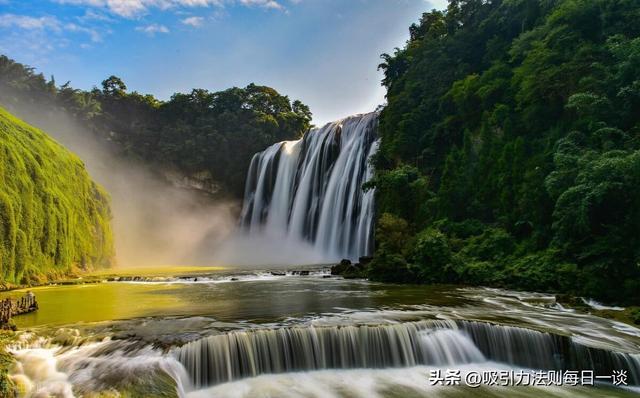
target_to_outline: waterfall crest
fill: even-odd
[[[331,326],[314,326],[235,331],[194,341],[174,350],[173,355],[183,364],[195,387],[203,387],[263,374],[329,369],[412,367],[418,365],[447,366],[496,361],[511,365],[535,369],[558,370],[593,370],[598,374],[610,374],[615,368],[629,371],[629,384],[640,384],[640,354],[621,353],[582,345],[571,338],[522,328],[470,321],[429,320],[396,324]]]
[[[286,240],[309,242],[324,260],[331,261],[346,258],[356,260],[361,256],[371,254],[374,204],[374,190],[363,191],[362,185],[372,177],[373,171],[368,161],[378,148],[377,137],[378,113],[371,113],[350,117],[310,131],[299,140],[278,143],[255,155],[251,162],[248,173],[241,222],[244,231],[250,235],[268,235],[282,237]]]
[[[177,349],[174,354],[185,367],[196,387],[206,386],[267,373],[281,373],[308,370],[364,368],[407,367],[422,364],[446,365],[479,362],[484,360],[483,355],[463,332],[444,327],[429,329],[430,321],[392,325],[366,326],[298,327],[242,331],[236,331],[191,342]]]

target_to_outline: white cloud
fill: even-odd
[[[18,28],[28,30],[44,30],[46,29],[56,31],[60,31],[61,24],[57,18],[51,16],[35,17],[11,14],[2,14],[0,17],[0,27],[5,28]]]
[[[181,21],[183,24],[195,27],[200,27],[205,19],[202,17],[192,16],[194,17],[190,17],[182,19]]]
[[[139,14],[146,10],[146,3],[150,2],[147,0],[54,0],[55,2],[63,4],[79,5],[100,8],[105,8],[115,14],[129,18]]]
[[[0,14],[0,29],[5,30],[0,40],[0,53],[20,55],[21,60],[28,62],[33,62],[37,60],[41,62],[45,62],[48,54],[57,49],[66,45],[65,39],[60,36],[62,32],[62,25],[58,19],[51,16],[35,17],[11,14]]]
[[[247,6],[254,6],[272,9],[283,10],[284,8],[281,4],[274,0],[240,0],[240,3]]]
[[[64,30],[71,32],[78,32],[87,34],[91,39],[92,42],[101,42],[102,38],[101,34],[94,29],[89,28],[72,23],[64,24]]]
[[[136,31],[142,32],[150,36],[155,36],[155,34],[160,33],[169,33],[169,30],[166,26],[157,24],[149,24],[151,25],[140,26],[135,28]]]
[[[17,29],[29,31],[38,31],[43,32],[47,31],[61,34],[65,32],[80,33],[88,35],[93,42],[98,42],[102,41],[101,35],[94,29],[83,26],[73,23],[63,23],[54,16],[31,17],[31,16],[11,14],[0,14],[0,28]]]
[[[77,17],[76,16],[77,20],[84,22],[95,21],[101,22],[110,23],[114,22],[114,19],[102,13],[96,12],[91,9],[87,9],[89,10],[86,10],[84,15]]]
[[[152,8],[157,8],[163,10],[179,7],[187,8],[206,7],[214,6],[219,7],[235,3],[245,6],[266,8],[270,9],[282,10],[286,9],[276,0],[51,0],[60,4],[67,4],[99,8],[103,8],[116,15],[126,18],[133,18],[145,13]]]
[[[90,9],[88,9],[82,17],[79,17],[88,20],[107,21],[111,21],[111,18],[103,14],[94,11]]]

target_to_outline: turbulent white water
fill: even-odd
[[[625,307],[613,306],[608,306],[604,305],[599,302],[592,299],[588,299],[582,298],[581,300],[586,304],[594,309],[599,310],[601,310],[623,311]]]
[[[441,327],[429,329],[430,323],[407,323],[395,325],[377,326],[301,327],[240,331],[210,337],[190,343],[176,350],[175,355],[185,366],[195,386],[204,386],[267,373],[280,373],[304,370],[361,368],[375,368],[413,366],[420,364],[447,365],[481,362],[486,359],[463,331]]]
[[[64,346],[53,344],[49,341],[41,339],[25,348],[16,347],[12,351],[17,363],[10,376],[20,392],[19,396],[32,397],[48,397],[71,398],[97,392],[112,392],[135,385],[142,386],[149,392],[174,389],[179,396],[185,396],[185,387],[189,387],[189,379],[183,366],[172,357],[162,355],[161,351],[148,346],[137,348],[126,342],[112,342],[108,340],[83,344],[76,346]]]
[[[299,395],[314,396],[314,385],[324,382],[334,391],[327,392],[327,397],[352,396],[395,396],[384,393],[385,389],[405,385],[423,392],[434,392],[434,385],[426,391],[428,369],[449,368],[466,370],[493,369],[592,370],[599,375],[611,374],[613,370],[627,370],[629,384],[637,386],[640,381],[640,355],[610,351],[582,345],[571,338],[523,328],[469,321],[426,320],[393,324],[325,326],[302,325],[292,327],[248,329],[224,332],[194,341],[167,351],[133,341],[107,339],[97,342],[83,342],[76,334],[62,338],[69,346],[55,344],[59,337],[52,340],[40,339],[24,348],[16,347],[13,352],[19,364],[10,377],[32,395],[71,397],[75,395],[138,386],[138,390],[159,392],[173,390],[180,396],[254,396],[257,389],[265,391],[261,396],[276,397],[284,396],[280,389],[295,385]],[[348,375],[360,380],[357,385],[344,385],[341,381]]]
[[[617,322],[582,313],[569,313],[554,308],[554,297],[541,294],[474,288],[427,291],[413,287],[375,284],[330,277],[316,270],[308,273],[278,271],[268,272],[243,271],[232,275],[199,275],[197,279],[169,278],[152,281],[113,282],[113,286],[148,294],[150,284],[167,285],[158,294],[171,296],[176,300],[206,302],[211,306],[186,317],[176,316],[170,308],[165,315],[59,328],[44,327],[38,332],[21,332],[20,341],[10,348],[17,361],[9,376],[29,397],[52,396],[68,398],[99,393],[109,396],[121,396],[238,397],[421,397],[554,396],[563,397],[636,396],[640,382],[640,331],[629,324],[623,330]],[[457,369],[463,372],[505,369],[538,371],[589,370],[602,377],[621,370],[627,371],[629,389],[614,388],[611,383],[585,388],[574,386],[551,387],[433,386],[429,381],[431,370]],[[75,289],[82,291],[99,287],[94,285]],[[416,294],[419,302],[404,301]],[[370,300],[359,301],[366,291]],[[43,307],[48,296],[42,291]],[[341,295],[349,301],[339,301]]]
[[[450,368],[416,366],[407,368],[387,369],[373,369],[331,370],[264,375],[253,378],[241,380],[187,393],[187,398],[207,398],[214,397],[237,398],[271,397],[276,398],[298,398],[302,397],[325,398],[450,398],[457,397],[468,398],[472,397],[491,398],[505,397],[532,398],[573,398],[634,397],[637,392],[629,392],[624,395],[619,391],[609,394],[611,390],[604,391],[598,388],[588,387],[571,387],[567,388],[550,386],[538,387],[499,387],[481,386],[473,389],[465,385],[433,385],[430,381],[430,373],[438,369],[444,373]],[[482,364],[456,365],[455,369],[460,370],[462,377],[471,372],[509,370],[514,369],[496,362],[486,362]]]
[[[570,338],[523,328],[468,321],[447,321],[431,320],[387,325],[357,325],[316,327],[312,326],[285,328],[237,331],[209,337],[189,343],[175,350],[174,355],[185,367],[195,387],[209,386],[263,374],[332,369],[413,367],[419,365],[446,366],[481,363],[491,360],[511,365],[535,369],[578,369],[593,370],[600,374],[610,374],[615,368],[628,370],[630,381],[634,384],[640,382],[640,355],[616,352],[586,346]]]
[[[378,113],[370,113],[347,118],[310,131],[300,140],[278,143],[255,155],[251,162],[248,174],[241,223],[245,232],[251,237],[272,237],[279,247],[295,247],[306,241],[314,250],[295,260],[305,262],[334,261],[343,258],[355,260],[372,252],[372,224],[374,208],[374,190],[363,191],[362,185],[372,177],[373,170],[368,160],[377,149],[377,135]],[[296,243],[288,246],[287,241]]]

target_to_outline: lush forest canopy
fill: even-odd
[[[128,91],[126,85],[119,77],[111,76],[102,82],[102,87],[87,91],[74,89],[68,82],[58,87],[53,77],[49,81],[29,67],[16,62],[4,56],[0,56],[0,103],[9,108],[19,110],[26,105],[36,108],[43,112],[66,112],[86,127],[88,134],[95,134],[97,139],[110,143],[120,154],[164,167],[174,168],[187,175],[203,172],[207,172],[229,193],[239,197],[243,190],[246,171],[252,155],[277,141],[299,138],[310,127],[311,113],[308,107],[299,101],[291,101],[270,87],[251,84],[244,88],[231,88],[217,93],[197,88],[186,94],[176,93],[167,101],[160,101],[152,96]]]
[[[55,279],[77,270],[107,266],[111,263],[114,254],[110,223],[111,216],[108,195],[90,179],[81,160],[39,130],[32,127],[0,108],[0,281],[26,284],[39,282],[43,279]]]
[[[640,43],[640,2],[633,0],[453,0],[446,11],[427,12],[410,30],[410,38],[405,47],[383,57],[384,85],[388,89],[387,102],[380,119],[381,148],[375,160],[378,211],[377,248],[369,273],[374,279],[400,281],[449,282],[503,286],[542,291],[565,291],[615,302],[640,303]]]

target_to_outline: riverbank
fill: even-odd
[[[87,271],[83,273],[75,273],[63,275],[53,278],[29,284],[13,284],[5,282],[0,282],[0,293],[7,292],[18,291],[32,288],[50,286],[68,286],[99,283],[118,280],[146,280],[159,277],[171,276],[182,277],[195,277],[213,272],[223,271],[226,267],[216,266],[168,266],[164,267],[141,267],[119,268],[109,268]]]
[[[97,275],[102,271],[87,270],[85,271],[75,270],[73,271],[64,273],[60,272],[57,273],[53,272],[46,275],[40,275],[37,279],[35,278],[30,279],[29,283],[12,283],[5,281],[0,281],[0,293],[26,289],[37,287],[54,285],[69,284],[96,283],[101,279],[92,277],[93,274]]]
[[[618,321],[637,327],[640,323],[640,306],[631,306],[623,307],[611,306],[600,303],[590,299],[559,292],[548,292],[555,297],[556,303],[569,310],[576,311],[580,313],[596,315],[601,317]],[[360,257],[359,262],[353,263],[349,260],[345,259],[331,267],[331,274],[337,276],[341,276],[347,279],[368,279],[368,266],[373,258],[369,257]],[[527,293],[516,286],[501,286],[485,286],[487,287],[503,289],[507,288]],[[461,287],[485,287],[480,286],[460,284]],[[432,286],[429,283],[422,286]]]

